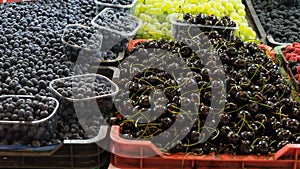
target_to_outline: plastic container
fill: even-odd
[[[237,28],[237,26],[235,27],[231,27],[213,26],[209,26],[198,24],[193,24],[178,22],[178,20],[182,20],[179,16],[183,14],[175,13],[170,15],[170,19],[172,26],[171,31],[172,29],[172,38],[181,40],[182,39],[191,39],[204,33],[205,35],[211,31],[214,30],[218,31],[221,36],[226,39],[227,39],[234,35]]]
[[[51,114],[44,118],[39,120],[29,121],[7,121],[1,120],[0,123],[0,139],[10,138],[10,140],[36,140],[47,139],[51,138],[56,126],[56,113],[58,109],[59,105],[59,103],[57,99],[51,97],[47,97],[47,99],[48,98],[56,103],[55,107],[53,111]],[[2,95],[4,96],[0,96],[0,101],[4,101],[3,100],[8,98],[17,97],[20,99],[25,99],[32,98],[32,99],[36,96],[20,95]],[[46,98],[46,97],[42,97],[42,98]]]
[[[96,74],[86,74],[80,75],[75,76],[56,79],[50,82],[50,88],[54,96],[60,101],[61,105],[58,112],[63,115],[76,113],[77,118],[79,119],[79,123],[87,134],[89,138],[95,137],[98,132],[100,126],[106,124],[106,120],[110,118],[115,111],[116,111],[113,102],[114,96],[118,93],[119,89],[117,85],[112,81],[106,77],[102,75]],[[53,87],[55,83],[64,83],[68,81],[71,82],[73,78],[83,78],[79,80],[87,80],[86,78],[95,78],[99,79],[105,83],[107,83],[111,86],[112,93],[96,96],[87,97],[85,96],[81,99],[75,99],[64,97]],[[94,87],[90,90],[94,91]],[[88,84],[88,81],[83,82]],[[85,94],[83,93],[77,93],[80,94]],[[67,109],[70,111],[65,111]]]
[[[125,51],[127,44],[128,40],[130,40],[134,38],[137,32],[140,28],[142,25],[142,21],[138,18],[130,14],[125,14],[124,18],[125,17],[128,18],[134,22],[136,23],[136,27],[130,32],[122,32],[118,30],[112,29],[108,27],[99,25],[96,22],[98,18],[104,15],[109,11],[107,10],[113,10],[115,14],[116,13],[121,11],[115,8],[106,8],[100,12],[91,22],[94,27],[98,28],[98,31],[102,33],[103,37],[103,41],[101,51],[107,52],[108,51],[112,49],[116,48],[122,51]],[[124,24],[121,24],[120,27],[124,26]]]
[[[113,154],[112,156],[111,163],[116,167],[124,169],[161,169],[159,168],[170,169],[178,168],[185,169],[215,169],[219,168],[226,169],[300,169],[300,144],[290,144],[285,146],[274,154],[257,156],[259,155],[228,155],[224,154],[216,155],[197,155],[180,153],[169,155],[163,154],[152,142],[148,141],[127,140],[119,136],[119,126],[113,126],[110,135],[112,143],[111,149]],[[158,154],[155,156],[147,157],[148,154],[154,154],[152,153]]]
[[[97,13],[101,12],[103,9],[107,7],[111,8],[115,8],[122,11],[129,13],[134,13],[135,10],[137,5],[138,0],[132,0],[132,3],[128,5],[115,4],[109,3],[105,3],[98,0],[93,1],[96,3],[97,9]]]
[[[138,18],[130,14],[125,14],[124,18],[125,17],[128,18],[136,23],[137,25],[130,33],[124,32],[123,32],[116,30],[103,26],[101,26],[98,24],[96,22],[98,18],[106,14],[109,10],[113,10],[115,12],[113,13],[121,12],[117,9],[113,8],[106,8],[98,14],[92,21],[92,25],[100,29],[101,32],[101,30],[105,30],[109,33],[115,33],[127,38],[128,39],[133,39],[139,29],[142,25],[142,21]],[[106,35],[107,34],[101,33],[104,35]],[[118,26],[122,27],[122,25],[120,25]]]
[[[7,151],[0,149],[0,168],[34,168],[39,169],[43,168],[54,169],[61,169],[92,168],[96,167],[102,169],[107,169],[110,162],[110,153],[103,148],[99,146],[101,144],[102,146],[108,143],[108,134],[110,131],[108,126],[101,126],[100,130],[97,136],[93,138],[85,140],[64,140],[64,142],[58,145],[43,147],[42,151],[41,148],[24,149],[16,151],[9,149]]]
[[[88,48],[83,48],[82,46],[74,45],[71,44],[65,41],[66,32],[69,30],[77,28],[92,29],[92,28],[83,25],[77,24],[70,24],[69,26],[68,24],[64,30],[62,37],[62,41],[64,46],[63,50],[64,52],[71,60],[76,61],[78,56],[81,55],[83,55],[88,61],[99,57],[99,53],[102,45],[103,37],[101,33],[97,29],[95,34],[92,36],[98,36],[96,37],[97,39],[99,48],[92,49]],[[86,41],[85,43],[87,43]]]
[[[117,85],[112,81],[106,77],[102,75],[96,74],[85,74],[83,75],[79,75],[68,77],[61,78],[53,80],[50,83],[50,89],[54,92],[56,96],[59,96],[59,98],[64,98],[62,99],[67,100],[71,102],[78,102],[87,100],[91,100],[97,98],[101,98],[112,97],[116,95],[119,89]],[[63,83],[66,81],[73,81],[71,80],[75,78],[79,78],[83,80],[87,80],[84,78],[98,78],[101,80],[103,80],[109,83],[111,88],[113,92],[109,94],[106,94],[97,96],[89,97],[85,97],[81,99],[74,99],[67,97],[62,96],[58,91],[53,88],[54,83],[58,82],[62,82]]]

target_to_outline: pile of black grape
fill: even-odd
[[[51,96],[51,91],[48,83],[54,79],[66,77],[74,75],[74,65],[63,52],[63,44],[61,38],[65,27],[70,24],[80,24],[90,26],[91,21],[96,15],[96,6],[93,0],[71,0],[67,1],[61,0],[42,1],[30,2],[8,3],[0,4],[0,95],[14,94],[25,95],[32,95]],[[34,144],[29,140],[25,143],[21,140],[14,143],[6,141],[6,139],[0,140],[1,144],[13,144],[21,142],[27,145],[42,146],[58,143],[64,139],[82,139],[87,138],[85,134],[82,134],[82,129],[76,116],[60,116],[57,121],[65,127],[58,126],[50,139],[43,139],[35,140]],[[83,70],[88,70],[87,66],[78,66]],[[65,110],[71,113],[72,110]]]
[[[63,35],[63,39],[67,44],[81,48],[94,49],[99,49],[101,48],[100,44],[101,45],[102,38],[100,34],[98,34],[96,29],[94,28],[84,27],[73,25],[69,25],[68,28],[67,26]]]
[[[117,31],[121,32],[125,34],[130,34],[137,28],[138,24],[136,20],[126,13],[114,8],[107,8],[100,13],[94,20],[94,23],[103,27],[104,27]]]
[[[66,98],[77,99],[81,99],[91,97],[104,95],[112,93],[111,83],[106,79],[101,77],[93,76],[88,76],[86,77],[76,77],[68,78],[60,80],[56,80],[52,85],[53,89],[57,91],[60,95]]]
[[[300,13],[300,6],[289,6],[283,3],[281,4],[277,2],[274,2],[270,3],[269,1],[261,0],[252,0],[252,3],[261,22],[263,27],[267,34],[272,35],[275,41],[283,43],[287,43],[288,42],[290,43],[299,41],[299,37],[298,35],[300,31],[299,26],[300,28],[300,21],[299,23]]]
[[[44,97],[38,95],[33,97],[17,97],[19,96],[5,97],[1,98],[0,109],[0,120],[9,122],[7,123],[1,123],[0,135],[0,139],[2,143],[4,142],[8,144],[31,144],[35,146],[39,144],[37,140],[46,139],[53,139],[52,142],[57,142],[51,137],[54,131],[55,123],[55,118],[56,116],[52,114],[55,110],[58,105],[56,101],[52,98]],[[12,122],[10,125],[9,121],[21,121],[26,123],[13,124]],[[40,123],[25,124],[33,121],[37,121],[40,120]],[[43,120],[47,118],[47,120]],[[47,117],[52,116],[49,118]]]
[[[138,116],[137,117],[139,121],[137,128],[131,128],[125,127],[129,125],[134,125],[134,121],[130,118],[136,115],[131,116],[133,113],[129,110],[128,112],[122,111],[124,116],[128,116],[127,120],[129,121],[121,125],[123,136],[127,138],[132,138],[151,137],[160,133],[161,131],[152,130],[148,128],[148,126],[157,125],[162,129],[166,130],[171,126],[176,118],[175,112],[178,112],[178,107],[180,107],[181,100],[180,96],[180,92],[178,89],[178,85],[171,75],[163,71],[155,69],[149,69],[137,74],[128,84],[129,89],[130,105],[122,105],[121,110],[129,109],[133,106],[135,110],[140,111],[140,114],[146,113],[146,117]],[[161,90],[160,92],[156,92],[154,95],[150,93],[155,90]],[[152,102],[151,100],[155,101],[155,106],[153,107],[151,106]],[[167,103],[166,107],[162,104]],[[128,113],[127,115],[124,113]],[[151,112],[144,112],[149,111]]]
[[[173,153],[178,152],[191,152],[199,154],[219,153],[234,154],[263,154],[274,153],[285,145],[291,143],[300,143],[300,119],[299,112],[300,104],[290,99],[291,87],[283,79],[278,68],[262,50],[254,43],[244,43],[239,38],[234,38],[229,41],[222,39],[218,32],[214,31],[209,34],[209,42],[218,53],[210,55],[205,54],[206,52],[196,54],[190,48],[179,41],[166,41],[162,40],[156,41],[143,42],[137,45],[131,52],[127,53],[129,57],[133,56],[135,52],[151,48],[161,48],[176,54],[184,60],[192,72],[178,79],[164,79],[165,82],[173,84],[173,89],[179,79],[188,81],[189,77],[193,77],[197,82],[199,90],[192,93],[200,99],[199,111],[197,118],[193,120],[189,119],[187,115],[178,113],[181,111],[170,111],[170,108],[177,110],[184,104],[193,105],[194,99],[187,99],[180,93],[168,96],[167,105],[174,105],[167,108],[167,106],[161,109],[165,113],[154,122],[149,122],[145,125],[138,122],[144,117],[133,117],[120,113],[123,117],[118,116],[111,119],[112,123],[116,123],[120,124],[121,130],[121,135],[125,138],[147,138],[156,136],[158,134],[163,134],[163,138],[174,138],[172,143],[174,146],[169,152]],[[130,102],[136,107],[140,108],[149,107],[152,98],[148,94],[149,86],[144,84],[151,84],[157,80],[159,72],[154,74],[148,74],[143,72],[128,83],[129,90],[132,96],[139,96],[137,101],[132,97],[129,98]],[[214,98],[225,105],[222,109],[211,107],[212,96],[212,87],[216,88],[220,90],[224,89],[227,91],[218,98]],[[183,121],[188,121],[193,124],[193,128],[178,128],[173,131],[168,130],[171,125],[178,120]],[[216,130],[208,126],[213,126],[215,120],[210,121],[205,128],[204,125],[210,109],[214,113],[213,118],[219,117],[220,121]],[[225,85],[213,77],[209,77],[209,72],[214,72],[214,75],[221,73],[224,67],[226,75]],[[199,133],[202,131],[205,133],[212,133],[211,137],[204,143],[199,143],[205,136]],[[176,140],[180,132],[186,134],[185,138],[180,140]],[[217,65],[216,57],[221,59],[223,66]],[[167,145],[157,143],[157,146],[163,150]],[[206,60],[205,67],[202,61],[202,60]],[[166,92],[163,87],[162,85],[162,90]],[[178,100],[180,104],[176,104]]]
[[[98,2],[111,4],[120,5],[128,5],[132,4],[133,1],[131,0],[98,0]]]

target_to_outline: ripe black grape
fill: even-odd
[[[211,67],[216,67],[216,63],[209,56],[207,62],[203,65],[201,64],[201,53],[199,58],[195,57],[192,51],[180,41],[160,41],[140,42],[133,50],[125,52],[129,58],[137,51],[149,48],[161,48],[170,51],[174,53],[179,52],[181,57],[191,69],[193,72],[179,78],[179,81],[183,81],[187,78],[193,77],[197,81],[199,93],[193,93],[192,99],[196,100],[200,97],[199,113],[192,128],[184,128],[182,131],[190,130],[182,140],[178,140],[181,144],[175,145],[170,151],[171,153],[188,151],[180,145],[191,145],[188,150],[202,154],[207,154],[213,152],[217,153],[242,154],[267,154],[271,152],[275,152],[289,142],[297,142],[296,137],[291,137],[293,132],[299,131],[299,104],[289,99],[291,92],[290,85],[283,80],[278,68],[255,43],[244,43],[239,38],[235,38],[228,40],[222,38],[215,32],[210,32],[210,42],[216,49],[219,57],[225,67],[226,81],[224,82],[227,95],[223,96],[225,105],[224,109],[216,114],[220,118],[220,122],[212,137],[205,143],[201,143],[202,136],[199,129],[205,124],[205,120],[210,110],[214,112],[214,108],[210,107],[212,86],[216,87],[215,82],[209,76],[209,72],[214,72]],[[137,93],[148,93],[142,87],[135,82],[130,89],[131,95]],[[169,119],[164,116],[161,120],[162,124],[154,127],[165,131],[170,126]],[[181,107],[183,97],[179,95],[169,95],[168,99],[175,101],[181,98]],[[132,131],[139,133],[139,127],[126,128]],[[144,132],[153,124],[149,122],[147,127],[141,128]],[[225,48],[218,48],[219,43],[226,43]],[[175,116],[174,121],[182,119],[181,116]],[[141,72],[140,78],[146,78],[145,73]],[[186,13],[185,18],[190,20],[191,16]],[[167,80],[165,85],[169,84],[172,80]],[[149,137],[149,135],[138,135],[141,137]],[[156,137],[149,132],[150,137]],[[213,121],[206,124],[212,125]],[[148,102],[146,106],[151,106]],[[158,145],[164,147],[162,143]],[[134,138],[136,134],[132,134]],[[223,143],[226,139],[226,144]],[[239,57],[241,55],[246,57]]]

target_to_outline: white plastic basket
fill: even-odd
[[[53,111],[53,112],[43,119],[31,121],[10,121],[0,120],[0,139],[3,135],[6,136],[11,136],[12,140],[17,140],[22,139],[18,137],[22,137],[24,140],[27,139],[31,140],[33,139],[37,140],[42,139],[47,139],[51,138],[56,126],[56,113],[58,109],[59,105],[59,104],[58,100],[52,97],[39,96],[43,98],[47,98],[55,102],[55,107]],[[35,96],[27,95],[2,95],[4,96],[0,96],[0,101],[1,101],[8,98],[16,97],[19,99],[27,99],[29,98],[34,100]]]
[[[135,10],[137,5],[138,0],[133,0],[131,4],[125,5],[118,4],[106,3],[102,2],[98,0],[95,0],[95,2],[97,6],[97,12],[101,12],[104,9],[108,7],[111,8],[116,8],[125,12],[130,13],[134,13]]]

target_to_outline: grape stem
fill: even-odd
[[[265,127],[263,123],[264,123],[264,120],[261,121],[263,122],[255,121],[253,122],[256,123],[260,124],[259,128],[258,129],[261,127],[263,127],[265,130]]]
[[[225,149],[229,147],[230,146],[234,149],[237,147],[232,144],[229,144],[227,145],[226,146],[221,148],[218,152],[218,154],[224,150]]]
[[[239,108],[232,111],[226,112],[230,114],[232,113],[236,113],[235,112],[239,111],[248,106],[248,104],[245,105]]]

